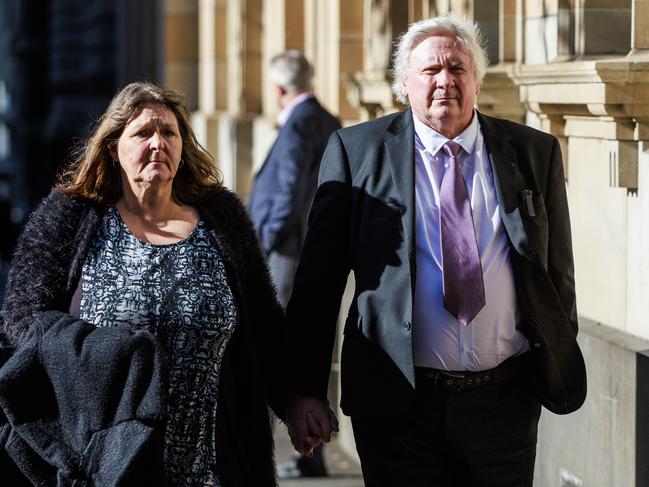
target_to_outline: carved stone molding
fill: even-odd
[[[629,56],[604,60],[536,65],[513,65],[508,68],[508,74],[520,89],[520,99],[526,109],[538,115],[542,121],[543,128],[556,135],[565,143],[565,137],[574,136],[609,140],[610,186],[623,187],[633,190],[638,187],[638,141],[649,139],[649,55],[635,52]]]
[[[483,114],[504,118],[524,124],[525,116],[525,106],[520,102],[519,92],[519,88],[512,80],[508,74],[508,70],[509,64],[502,63],[489,68],[483,81],[477,101],[479,109]]]
[[[508,74],[520,88],[521,100],[528,110],[538,114],[546,115],[612,117],[616,119],[631,119],[636,123],[645,124],[649,117],[649,56],[632,56],[608,60],[575,62],[538,65],[511,65]]]
[[[347,98],[350,104],[361,109],[362,117],[365,121],[376,118],[380,116],[398,111],[405,107],[393,99],[391,88],[391,78],[390,71],[380,70],[378,71],[366,71],[356,73],[347,77],[345,83]]]

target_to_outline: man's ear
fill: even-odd
[[[407,79],[407,77],[404,77],[401,81],[401,92],[403,96],[407,98],[408,96],[408,92],[406,83]]]

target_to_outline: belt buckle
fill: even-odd
[[[465,383],[466,379],[466,375],[462,374],[457,374],[446,372],[444,372],[444,375],[449,378],[445,380],[447,384],[442,384],[452,391],[459,392],[463,390]]]

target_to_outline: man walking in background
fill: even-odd
[[[288,362],[294,365],[288,385],[293,395],[286,416],[289,433],[297,451],[309,452],[319,438],[328,441],[334,425],[326,398],[339,307],[349,271],[355,275],[355,290],[345,327],[341,356],[341,408],[350,415],[366,487],[519,487],[532,486],[540,405],[558,414],[569,413],[581,407],[586,395],[585,364],[576,340],[577,318],[569,216],[561,151],[556,137],[510,121],[485,116],[474,108],[486,67],[486,56],[475,24],[449,15],[414,23],[400,39],[394,61],[394,93],[408,110],[337,131],[325,151],[317,190],[309,218],[310,223],[287,313]]]
[[[279,133],[265,161],[256,176],[249,203],[249,210],[267,256],[271,274],[278,291],[278,297],[282,305],[286,306],[291,293],[296,268],[306,232],[308,211],[315,192],[320,161],[331,133],[340,127],[339,121],[319,104],[312,91],[313,70],[305,56],[298,50],[290,50],[271,59],[270,75],[277,101],[282,110],[278,116]],[[297,468],[301,476],[326,476],[322,448],[317,448],[312,458],[302,456],[297,459]]]

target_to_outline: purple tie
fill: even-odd
[[[466,185],[460,169],[457,157],[462,149],[456,142],[449,141],[442,148],[448,158],[449,163],[442,180],[440,195],[440,225],[444,296],[444,307],[464,325],[469,324],[486,303],[480,258],[473,222],[472,211]]]

